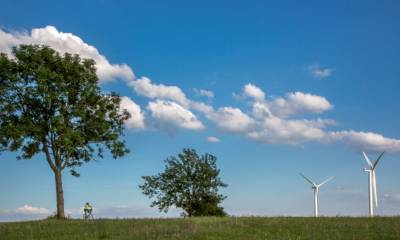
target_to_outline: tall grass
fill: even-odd
[[[369,239],[400,239],[400,217],[353,218],[343,217],[333,218],[329,217],[315,218],[289,217],[273,217],[269,218],[257,217],[225,217],[221,218],[205,217],[203,218],[177,219],[136,219],[118,220],[100,219],[91,221],[75,220],[50,220],[0,224],[0,239],[20,240],[37,239],[67,240],[78,239],[133,239],[137,240],[146,239],[227,239],[231,240],[240,239],[248,240],[257,239],[291,240],[310,239],[321,239],[325,240],[336,239]]]

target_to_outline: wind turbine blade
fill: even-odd
[[[327,179],[323,182],[318,185],[318,187],[319,187],[330,181],[335,177],[333,176],[331,176],[331,177]]]
[[[301,173],[300,174],[301,176],[312,185],[315,186],[317,185],[313,182],[311,180]]]
[[[373,168],[373,164],[372,163],[369,159],[365,152],[363,152],[363,155],[368,165],[372,168]]]
[[[375,168],[378,164],[382,157],[385,152],[382,152],[378,158],[377,159],[373,166],[374,170]]]
[[[378,204],[377,189],[376,182],[376,178],[375,171],[372,171],[372,185],[374,197],[375,205],[377,208]]]

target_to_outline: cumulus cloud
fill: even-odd
[[[330,77],[333,71],[333,70],[329,68],[323,68],[318,64],[311,64],[313,65],[309,65],[308,68],[313,77],[318,78],[320,79]]]
[[[259,101],[261,102],[265,100],[265,93],[258,87],[253,84],[249,83],[243,87],[242,92],[238,94],[236,93],[232,93],[233,97],[238,101],[250,98],[251,99],[255,101]]]
[[[170,100],[174,101],[185,107],[187,107],[190,101],[187,98],[185,94],[179,87],[175,86],[168,86],[161,84],[153,84],[150,79],[146,77],[142,77],[142,78],[132,81],[128,83],[133,89],[136,93],[142,96],[153,99],[157,99]]]
[[[207,141],[213,143],[218,143],[222,141],[218,138],[214,136],[208,136],[207,139]]]
[[[128,129],[144,129],[145,127],[145,118],[140,106],[138,105],[128,97],[124,96],[122,97],[121,98],[121,104],[120,102],[121,109],[125,109],[129,112],[131,116],[130,117],[125,123]]]
[[[67,52],[69,53],[78,54],[83,58],[90,58],[96,61],[97,74],[101,81],[109,81],[113,79],[118,78],[130,80],[134,79],[134,74],[132,69],[126,64],[111,64],[104,55],[103,55],[93,46],[86,43],[79,37],[71,33],[65,33],[60,31],[53,26],[47,26],[43,28],[33,28],[30,33],[26,32],[6,32],[0,29],[0,52],[4,52],[10,55],[12,47],[22,44],[38,44],[47,45],[51,47],[62,54]]]
[[[239,108],[226,107],[222,107],[215,111],[207,114],[206,117],[213,122],[214,122],[219,129],[230,132],[245,132],[252,128],[254,124],[254,120],[246,114],[242,112]]]
[[[43,219],[52,214],[52,213],[49,209],[40,207],[36,207],[29,205],[25,205],[15,209],[7,210],[1,210],[0,208],[0,221],[11,221],[30,220]]]
[[[369,132],[359,132],[352,130],[347,131],[338,131],[329,133],[329,137],[333,140],[342,142],[356,149],[367,151],[379,152],[383,151],[396,152],[400,152],[400,140],[391,138],[387,138],[380,134]]]
[[[214,108],[211,105],[203,103],[204,102],[199,102],[191,101],[190,104],[190,108],[197,111],[202,113],[206,115],[209,115],[213,113],[214,112]]]
[[[20,207],[15,210],[15,212],[23,214],[33,214],[46,215],[51,214],[51,211],[45,208],[38,207],[34,207],[29,205],[25,205],[21,207]]]
[[[319,114],[324,112],[333,108],[333,106],[325,97],[299,92],[290,93],[286,94],[286,98],[277,98],[271,102],[271,110],[276,116],[286,117],[297,114],[310,113],[315,113]]]
[[[252,98],[259,101],[264,101],[265,97],[265,93],[258,87],[254,85],[249,83],[250,84],[246,84],[243,89],[243,94],[248,97]]]
[[[326,137],[326,133],[321,129],[321,124],[315,121],[307,120],[288,120],[275,117],[266,118],[264,122],[259,123],[259,126],[253,131],[247,133],[247,136],[254,140],[261,142],[273,144],[290,144],[297,145],[309,141],[318,141],[323,139]]]
[[[210,105],[199,102],[191,102],[191,108],[204,114],[207,119],[212,122],[221,130],[229,132],[238,133],[242,133],[247,131],[254,127],[255,123],[254,119],[247,114],[243,112],[238,108],[228,107],[222,107],[216,110]]]
[[[272,117],[273,115],[270,110],[270,108],[266,102],[253,102],[252,105],[252,112],[253,116],[257,119],[264,119],[268,117]]]
[[[144,96],[151,99],[157,99],[157,101],[149,103],[147,109],[151,114],[155,125],[159,128],[167,129],[172,128],[183,128],[195,130],[200,130],[206,128],[197,118],[191,109],[202,113],[211,121],[216,124],[219,129],[231,132],[244,132],[252,126],[253,120],[239,109],[230,107],[223,107],[215,111],[213,107],[202,102],[193,101],[188,99],[183,91],[179,87],[153,83],[149,78],[143,77],[142,78],[129,82],[129,84],[137,94]]]
[[[244,86],[241,95],[233,94],[238,99],[242,99],[249,98],[253,100],[253,113],[258,117],[264,117],[265,114],[270,115],[272,114],[278,116],[282,117],[286,117],[297,114],[309,113],[318,114],[322,113],[333,108],[333,105],[324,97],[307,93],[299,92],[294,92],[288,93],[283,97],[279,97],[272,100],[266,99],[266,95],[264,91],[260,88],[254,85],[249,83]]]
[[[320,114],[333,108],[332,104],[324,97],[308,93],[298,92],[288,93],[284,96],[269,100],[263,90],[253,84],[248,84],[243,87],[243,91],[240,95],[242,99],[250,99],[251,110],[249,114],[238,108],[227,106],[220,107],[216,111],[210,104],[189,100],[180,88],[175,86],[167,86],[160,84],[152,84],[149,79],[144,85],[155,91],[142,91],[140,92],[149,92],[143,95],[149,98],[159,98],[172,100],[159,100],[149,103],[148,109],[157,125],[166,128],[170,126],[196,130],[206,128],[190,110],[194,110],[201,113],[220,130],[228,132],[241,134],[255,141],[270,144],[283,144],[300,145],[311,141],[325,143],[341,142],[357,150],[379,151],[383,150],[390,151],[400,151],[399,140],[387,138],[379,134],[374,133],[358,132],[353,130],[345,131],[331,131],[326,129],[337,125],[336,120],[320,118],[310,119],[295,118],[300,114]],[[177,103],[185,103],[185,107]]]
[[[214,98],[214,94],[213,92],[209,90],[201,89],[193,88],[193,90],[196,95],[205,97],[210,98]]]
[[[229,126],[230,122],[228,119],[222,117],[218,118],[217,112],[212,111],[210,115],[219,127],[229,131],[242,133],[245,136],[256,141],[269,144],[282,144],[301,145],[307,142],[313,141],[327,144],[328,143],[341,142],[346,145],[358,150],[373,151],[390,151],[395,152],[400,151],[400,140],[396,139],[388,138],[376,133],[349,130],[333,131],[327,130],[328,127],[337,126],[336,120],[319,118],[313,119],[306,119],[298,118],[298,114],[320,114],[334,107],[325,97],[301,92],[287,93],[285,96],[270,100],[265,97],[265,93],[258,87],[251,84],[244,85],[243,91],[240,96],[243,98],[251,98],[250,104],[252,109],[251,115],[246,115],[247,123],[251,124],[238,124],[244,128],[234,131],[238,127],[225,127],[225,125]],[[237,112],[243,113],[240,109],[236,109]],[[204,109],[209,109],[203,106]],[[236,119],[236,117],[229,117]],[[221,125],[226,122],[227,124]]]
[[[195,130],[202,130],[206,127],[197,118],[192,112],[186,109],[180,105],[174,102],[166,100],[161,100],[157,99],[159,100],[149,102],[147,108],[151,116],[155,120],[155,124],[157,128],[163,129],[168,131],[172,131],[176,128],[181,128]]]

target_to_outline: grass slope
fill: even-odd
[[[176,219],[140,219],[118,220],[95,220],[91,221],[73,220],[60,221],[56,220],[50,220],[0,224],[0,240],[27,239],[53,240],[64,239],[69,240],[77,239],[81,240],[88,239],[153,239],[227,239],[231,240],[240,239],[248,240],[257,239],[272,239],[276,240],[285,239],[322,239],[326,240],[335,239],[361,239],[365,240],[372,239],[400,239],[400,217],[353,218],[340,217],[334,218],[275,217],[268,218],[256,217],[242,217],[236,218],[232,217],[220,218],[204,217],[206,218]]]

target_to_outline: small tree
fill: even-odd
[[[218,193],[218,188],[227,186],[219,177],[220,170],[216,166],[216,157],[210,154],[206,154],[200,157],[198,155],[194,149],[183,149],[182,153],[178,154],[178,157],[170,157],[165,160],[165,171],[153,176],[143,176],[144,184],[139,186],[142,189],[143,193],[151,198],[155,198],[151,205],[152,207],[157,206],[160,211],[167,212],[171,206],[175,206],[184,210],[188,216],[222,216],[227,215],[219,205],[226,197]]]
[[[65,218],[64,211],[64,200],[62,182],[62,173],[64,169],[69,168],[72,175],[79,176],[75,168],[86,162],[103,158],[103,151],[108,148],[114,158],[122,156],[128,152],[123,141],[119,139],[123,132],[123,123],[129,116],[128,112],[120,110],[120,97],[113,93],[105,95],[101,93],[98,83],[94,61],[89,59],[82,59],[77,55],[65,54],[61,55],[47,46],[29,45],[23,45],[13,48],[13,58],[9,58],[6,54],[0,54],[0,150],[20,151],[19,159],[31,159],[35,154],[43,153],[55,177],[57,208],[57,218]]]

